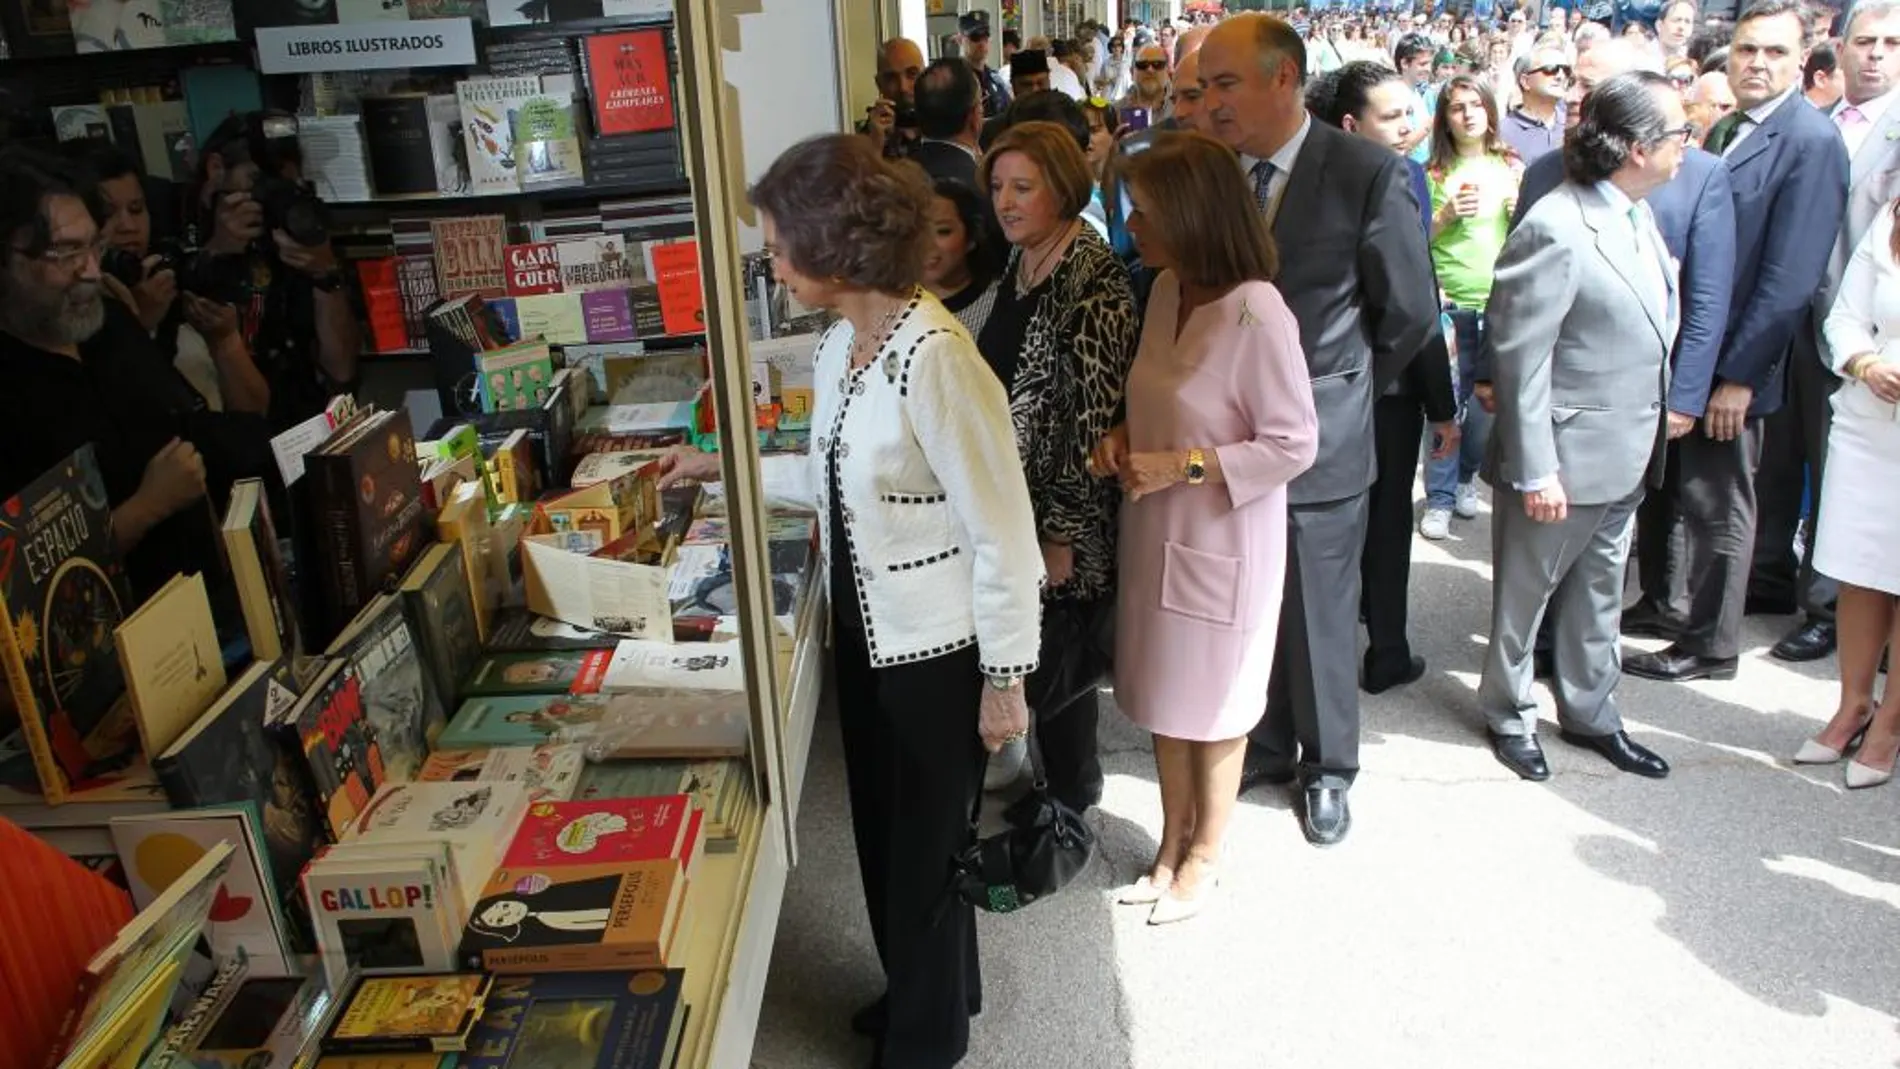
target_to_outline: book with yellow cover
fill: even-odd
[[[493,977],[481,974],[455,974],[447,975],[366,977],[356,986],[323,1046],[326,1052],[350,1053],[459,1051],[466,1049],[468,1034],[479,1020]]]
[[[210,706],[228,683],[204,578],[201,574],[177,575],[116,628],[116,644],[143,749],[148,756],[164,753]]]

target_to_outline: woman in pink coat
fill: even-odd
[[[1273,242],[1231,149],[1196,133],[1166,134],[1123,166],[1133,210],[1128,223],[1145,263],[1159,269],[1126,393],[1127,420],[1098,445],[1091,463],[1098,474],[1118,476],[1127,494],[1121,517],[1116,699],[1129,719],[1153,732],[1165,821],[1159,849],[1150,871],[1118,894],[1123,903],[1151,905],[1150,924],[1167,923],[1196,915],[1217,883],[1224,834],[1237,797],[1246,737],[1265,707],[1283,590],[1286,549],[1286,484],[1314,462],[1318,430],[1297,324],[1270,280],[1278,270]]]

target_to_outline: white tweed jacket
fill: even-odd
[[[984,673],[1026,676],[1038,663],[1043,566],[1022,463],[1017,450],[1007,395],[963,326],[933,295],[919,289],[872,363],[854,372],[848,364],[855,329],[842,319],[821,337],[814,363],[814,436],[808,457],[775,459],[765,473],[768,494],[814,508],[820,519],[822,563],[830,571],[832,538],[846,537],[854,574],[826,576],[832,598],[859,598],[873,668],[923,660],[976,644]],[[829,465],[835,462],[845,531],[832,530]]]

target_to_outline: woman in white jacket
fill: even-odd
[[[834,621],[834,664],[855,835],[873,933],[887,976],[886,996],[853,1017],[854,1029],[878,1037],[878,1067],[949,1066],[968,1049],[968,1019],[982,1004],[973,910],[947,897],[950,857],[967,844],[968,817],[981,786],[984,754],[1023,737],[1028,727],[1022,680],[1037,666],[1042,556],[1004,390],[957,319],[920,285],[931,190],[920,169],[883,160],[862,137],[832,135],[801,142],[781,156],[752,190],[777,278],[803,304],[835,310],[841,318],[820,340],[813,370],[817,390],[810,455],[765,474],[771,494],[805,502],[818,513]],[[718,477],[717,457],[683,452],[670,457],[661,483]]]
[[[1900,200],[1878,214],[1849,261],[1824,331],[1834,370],[1844,381],[1834,397],[1814,562],[1815,569],[1840,582],[1837,618],[1841,680],[1841,704],[1826,729],[1803,745],[1793,760],[1806,764],[1833,763],[1860,746],[1845,770],[1846,787],[1873,787],[1891,779],[1900,742],[1900,687],[1890,682],[1877,708],[1873,692],[1883,651],[1900,644],[1900,513],[1900,349],[1900,244],[1895,225]]]

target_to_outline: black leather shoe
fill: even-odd
[[[1637,605],[1623,613],[1620,626],[1621,633],[1626,636],[1640,638],[1650,638],[1674,641],[1680,632],[1680,625],[1663,614],[1644,605]]]
[[[1525,780],[1541,782],[1549,778],[1550,770],[1538,740],[1534,735],[1506,735],[1492,734],[1491,742],[1494,754],[1499,762]]]
[[[1780,660],[1791,662],[1806,662],[1822,659],[1835,651],[1837,644],[1835,625],[1830,622],[1810,619],[1783,637],[1771,650],[1771,655]]]
[[[1793,598],[1781,598],[1748,594],[1745,598],[1744,611],[1745,615],[1792,615],[1798,611],[1798,607]]]
[[[1296,763],[1285,756],[1271,753],[1249,743],[1243,759],[1243,769],[1239,787],[1239,794],[1243,795],[1257,788],[1269,786],[1282,786],[1292,783],[1296,777]]]
[[[1332,846],[1343,840],[1350,829],[1351,821],[1347,788],[1312,785],[1305,788],[1302,811],[1302,829],[1308,842],[1317,846]]]
[[[888,1005],[886,997],[880,996],[877,1000],[861,1008],[852,1014],[850,1021],[851,1030],[858,1035],[868,1037],[881,1036],[886,1029]]]
[[[1601,736],[1587,736],[1563,729],[1559,735],[1568,743],[1597,752],[1622,771],[1654,779],[1666,778],[1670,768],[1664,759],[1634,741],[1623,730]]]
[[[1423,657],[1414,655],[1399,673],[1386,670],[1374,671],[1368,666],[1362,672],[1360,688],[1369,694],[1379,694],[1396,687],[1410,684],[1419,680],[1426,671],[1426,663]]]
[[[1643,678],[1668,682],[1683,682],[1706,679],[1731,680],[1737,676],[1739,658],[1706,658],[1687,653],[1673,645],[1655,653],[1625,653],[1622,668],[1625,673]]]

